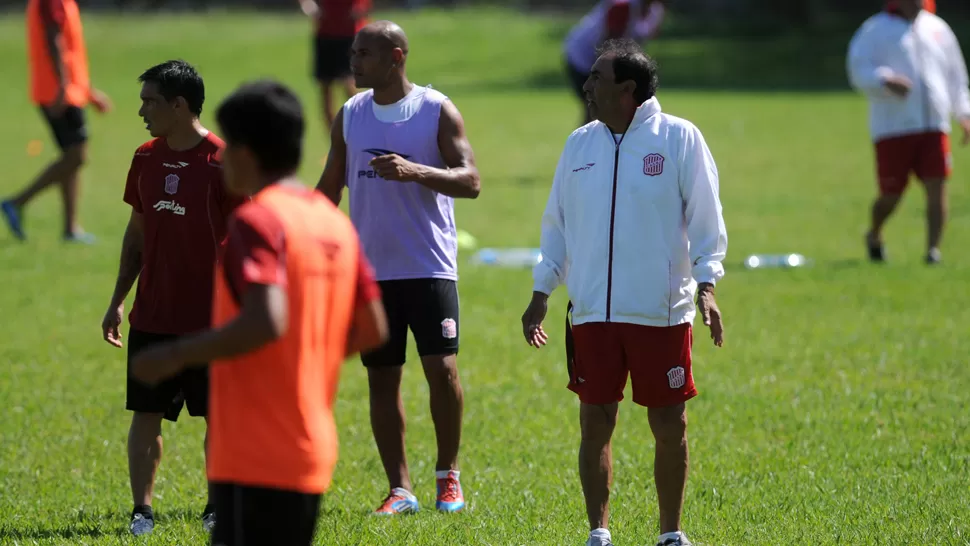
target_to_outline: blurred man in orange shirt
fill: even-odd
[[[78,6],[74,0],[28,0],[26,17],[30,71],[30,88],[32,101],[39,106],[61,151],[61,156],[47,167],[32,183],[18,194],[0,202],[0,209],[10,229],[21,240],[26,239],[21,216],[22,210],[32,199],[49,186],[60,184],[64,210],[63,236],[66,241],[88,243],[93,242],[93,237],[82,230],[77,219],[79,192],[79,171],[85,160],[87,135],[83,108],[90,102],[102,114],[111,108],[109,97],[90,86],[87,57]]]
[[[340,83],[349,99],[357,92],[352,75],[350,60],[353,41],[358,31],[366,25],[369,12],[372,4],[371,0],[318,0],[299,0],[302,10],[315,20],[315,28],[313,58],[313,74],[320,87],[325,128],[329,132],[335,118],[335,113],[332,87],[336,83]]]
[[[379,347],[387,339],[387,324],[379,290],[350,219],[323,195],[309,189],[293,177],[301,162],[304,122],[301,104],[291,91],[278,83],[265,81],[244,85],[222,103],[216,115],[226,144],[223,159],[226,185],[231,192],[254,197],[234,212],[224,257],[216,268],[212,330],[144,350],[135,357],[134,374],[152,384],[181,372],[191,362],[211,362],[210,384],[208,477],[214,492],[216,523],[211,544],[222,546],[242,545],[305,546],[312,543],[321,495],[328,489],[337,456],[337,434],[332,412],[341,364],[350,354]]]

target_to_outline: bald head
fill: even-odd
[[[373,22],[365,26],[359,31],[358,36],[365,37],[369,39],[373,39],[375,45],[379,45],[384,51],[389,51],[395,49],[400,49],[406,56],[409,48],[407,36],[400,26],[390,21],[383,20]]]

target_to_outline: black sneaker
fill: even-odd
[[[216,516],[215,512],[214,505],[210,504],[205,507],[203,512],[202,519],[203,526],[206,532],[212,533],[215,527],[216,521]]]
[[[866,240],[866,244],[870,261],[877,263],[883,263],[885,260],[883,244],[880,242],[873,242],[867,235]]]
[[[132,515],[129,530],[133,536],[142,536],[152,533],[154,528],[154,522],[153,515],[149,512],[147,514],[141,511],[134,511]]]

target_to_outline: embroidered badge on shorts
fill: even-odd
[[[667,373],[669,387],[672,389],[680,389],[685,385],[686,379],[685,368],[678,366],[669,370]]]
[[[455,319],[447,318],[441,322],[442,330],[442,336],[447,339],[453,339],[457,337],[457,325]]]

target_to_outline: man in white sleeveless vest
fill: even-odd
[[[359,233],[364,253],[373,264],[388,317],[390,339],[384,347],[361,356],[368,373],[372,427],[391,490],[375,513],[389,515],[418,511],[419,505],[411,486],[405,454],[405,417],[399,392],[409,327],[413,334],[428,383],[438,447],[436,468],[437,510],[458,512],[465,506],[457,462],[462,424],[463,394],[458,375],[459,305],[457,286],[457,233],[454,215],[454,198],[476,198],[480,190],[479,176],[461,115],[453,103],[441,92],[409,82],[405,72],[409,41],[400,27],[385,20],[366,25],[355,37],[351,64],[357,88],[370,89],[349,99],[338,114],[331,132],[331,149],[318,188],[335,203],[339,203],[344,186],[349,188],[351,217]]]
[[[724,276],[727,235],[722,215],[717,168],[700,130],[688,121],[663,113],[655,96],[657,84],[656,65],[633,40],[607,41],[583,89],[594,121],[571,133],[558,164],[542,223],[541,262],[534,267],[534,295],[523,317],[523,332],[529,344],[539,348],[548,340],[542,326],[549,296],[561,283],[567,286],[573,325],[567,328],[568,387],[580,397],[580,475],[591,529],[588,546],[612,545],[607,525],[612,464],[611,439],[627,379],[632,382],[632,402],[648,408],[649,425],[656,441],[655,473],[661,532],[658,546],[689,546],[680,524],[688,467],[686,402],[697,395],[691,370],[692,322],[699,310],[716,346],[722,345],[722,322],[714,297],[714,284]]]

